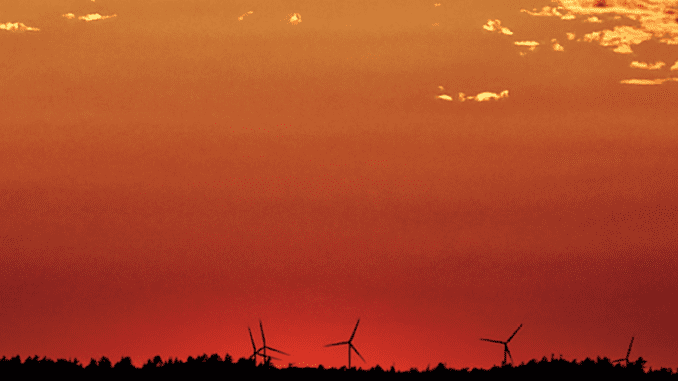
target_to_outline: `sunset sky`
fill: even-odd
[[[206,0],[23,0],[0,3],[0,356],[28,355],[81,359],[130,356],[137,367],[153,356],[186,358],[204,353],[231,354],[235,359],[251,355],[248,325],[261,345],[257,321],[263,320],[268,345],[292,354],[275,364],[345,366],[346,350],[322,345],[347,340],[358,318],[362,319],[353,343],[367,362],[353,358],[353,365],[422,369],[442,362],[456,368],[500,365],[504,348],[479,338],[505,340],[523,323],[509,347],[516,363],[544,356],[623,358],[633,335],[632,361],[641,356],[653,367],[678,367],[678,9],[676,0],[456,0],[228,1]]]

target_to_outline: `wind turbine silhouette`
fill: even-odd
[[[611,363],[625,362],[625,364],[628,368],[629,361],[629,357],[631,349],[634,339],[634,337],[632,337],[627,353],[625,358],[621,359],[615,360]]]
[[[269,356],[268,357],[262,354],[263,347],[258,349],[256,347],[251,331],[250,327],[248,327],[248,329],[251,341],[253,348],[253,353],[249,358],[250,360],[254,360],[256,366],[256,356],[260,356],[264,358],[264,363],[270,363],[270,360],[273,359],[280,360],[280,359]]]
[[[502,364],[503,367],[506,363],[506,355],[508,354],[511,359],[512,364],[513,360],[510,352],[508,348],[508,344],[520,329],[522,327],[522,323],[511,336],[508,340],[504,342],[504,341],[493,340],[481,338],[480,340],[496,343],[499,343],[504,345],[504,358]]]
[[[260,328],[262,336],[263,345],[261,349],[259,350],[263,350],[263,356],[267,365],[268,364],[270,363],[270,359],[274,359],[279,360],[279,359],[271,357],[272,356],[267,356],[266,351],[267,349],[281,354],[289,356],[290,355],[286,353],[281,351],[267,346],[266,343],[263,327],[261,320],[259,321],[260,325]]]
[[[326,345],[325,347],[337,346],[342,345],[347,345],[348,347],[348,369],[351,369],[351,350],[355,351],[355,352],[365,363],[364,359],[353,345],[352,342],[359,323],[360,319],[358,319],[352,334],[349,340],[344,342],[340,342]]]

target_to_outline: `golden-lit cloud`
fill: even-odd
[[[435,3],[434,6],[436,7],[441,6],[441,3]]]
[[[593,41],[598,41],[601,46],[615,46],[614,52],[625,54],[632,53],[631,45],[636,45],[651,39],[653,35],[649,32],[629,26],[618,26],[611,30],[606,30],[594,32],[584,35],[584,41],[592,42]]]
[[[678,45],[678,2],[674,0],[552,0],[559,3],[558,10],[588,17],[587,22],[600,22],[599,15],[611,14],[616,21],[624,17],[637,22],[636,26],[618,26],[611,30],[596,31],[587,35],[586,41],[597,41],[604,46],[615,46],[614,52],[623,54],[632,53],[631,46],[652,39],[665,44]]]
[[[26,26],[25,24],[17,22],[13,23],[9,22],[2,24],[0,24],[0,30],[3,30],[13,32],[37,31],[41,30],[40,29],[32,27]]]
[[[585,21],[592,23],[602,23],[602,19],[601,21],[597,16],[591,16]]]
[[[91,21],[95,21],[107,19],[117,17],[117,14],[115,14],[107,16],[101,16],[100,14],[96,13],[94,14],[89,14],[85,16],[81,16],[77,19],[82,20],[87,22]]]
[[[514,45],[519,46],[524,46],[529,47],[530,52],[531,51],[533,51],[537,48],[536,47],[540,45],[539,42],[535,41],[516,41],[515,40]],[[522,53],[521,53],[521,55],[526,55]]]
[[[243,21],[244,17],[248,15],[248,14],[252,14],[255,12],[251,11],[249,11],[240,16],[238,18],[239,21]]]
[[[296,25],[302,22],[301,15],[298,13],[293,13],[288,16],[288,23],[293,24],[291,25]]]
[[[671,66],[670,69],[672,71],[678,70],[678,62],[677,60],[674,64],[674,65]]]
[[[540,12],[535,7],[532,12],[524,9],[520,11],[528,14],[532,16],[555,16],[560,18],[564,20],[572,20],[577,17],[573,14],[563,14],[560,10],[566,9],[562,6],[556,7],[544,6]]]
[[[567,32],[566,35],[568,39],[569,40],[571,41],[575,39],[576,37],[577,36],[573,33],[571,33]]]
[[[635,79],[623,80],[619,82],[623,84],[642,85],[660,85],[665,82],[674,81],[678,82],[678,77],[668,77],[670,78],[656,79]]]
[[[71,13],[66,13],[68,14],[63,14],[62,17],[69,19],[74,19],[76,17],[75,14]]]
[[[480,93],[475,96],[468,96],[463,93],[458,93],[458,99],[463,102],[468,100],[471,101],[483,102],[484,101],[497,100],[505,98],[508,98],[509,94],[509,90],[504,90],[498,94],[490,92],[484,92]]]
[[[556,39],[552,39],[551,41],[553,50],[555,51],[559,51],[560,52],[564,51],[564,47],[558,43]]]
[[[666,65],[665,63],[660,61],[655,63],[656,64],[649,64],[645,62],[643,62],[633,61],[630,65],[631,68],[645,69],[648,70],[658,70],[662,68],[662,67]]]
[[[501,21],[497,19],[494,20],[488,19],[487,24],[483,25],[483,29],[493,32],[495,31],[506,35],[513,35],[513,32],[507,28],[501,26]]]
[[[487,92],[483,92],[473,96],[466,95],[465,93],[458,93],[457,100],[461,102],[470,101],[482,102],[495,100],[493,101],[499,100],[504,98],[508,98],[509,94],[509,90],[505,90],[499,93]],[[447,94],[440,94],[434,97],[437,99],[451,102],[455,100],[453,97]],[[443,86],[438,86],[439,91],[443,91],[444,90]]]

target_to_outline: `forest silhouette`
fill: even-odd
[[[480,380],[505,378],[567,380],[575,378],[582,379],[649,379],[653,380],[678,379],[678,374],[669,368],[653,369],[645,369],[646,361],[641,357],[626,364],[615,364],[608,358],[603,358],[567,361],[553,356],[549,359],[534,360],[515,366],[511,365],[497,366],[487,369],[457,369],[447,368],[445,364],[439,363],[435,368],[422,370],[412,368],[408,371],[385,370],[378,365],[369,369],[341,368],[325,368],[321,365],[316,368],[298,368],[291,364],[283,368],[276,368],[268,361],[258,364],[251,358],[241,358],[235,362],[228,353],[223,359],[217,354],[203,355],[196,357],[189,356],[186,361],[169,358],[164,360],[159,356],[150,359],[139,368],[134,366],[129,357],[124,357],[114,364],[105,356],[98,360],[92,359],[86,366],[75,359],[71,360],[28,357],[22,362],[20,356],[0,359],[0,378],[39,378],[43,379],[63,377],[73,380],[108,379],[160,379],[165,380],[195,378],[210,379],[264,377],[294,377],[294,379],[343,379],[347,376],[360,379],[439,379]]]

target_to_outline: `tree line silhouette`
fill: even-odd
[[[496,379],[500,377],[527,379],[569,380],[575,377],[581,379],[642,379],[661,380],[665,379],[678,380],[678,374],[669,368],[653,369],[645,369],[646,361],[641,357],[627,365],[615,364],[608,358],[603,358],[567,361],[561,358],[557,358],[534,360],[515,366],[511,364],[484,369],[453,369],[440,362],[434,369],[428,367],[423,371],[413,367],[408,371],[384,370],[378,365],[367,370],[343,367],[339,368],[325,368],[321,365],[316,368],[299,368],[290,364],[285,368],[275,368],[268,362],[257,365],[252,358],[240,358],[236,363],[228,353],[224,358],[215,353],[210,356],[204,354],[194,358],[189,356],[185,362],[177,358],[164,360],[158,355],[138,368],[133,365],[130,357],[122,357],[115,365],[105,356],[98,360],[92,359],[86,366],[77,359],[67,360],[61,359],[55,360],[29,356],[22,362],[20,356],[0,359],[0,378],[45,378],[66,377],[73,380],[108,379],[157,379],[168,380],[200,377],[204,379],[221,379],[259,377],[293,377],[297,379],[343,379],[347,376],[360,379],[432,379],[452,378],[462,380],[475,380]]]

